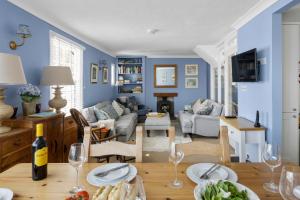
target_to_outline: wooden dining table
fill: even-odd
[[[31,177],[31,163],[23,163],[15,166],[0,174],[0,188],[3,187],[11,189],[14,193],[14,199],[17,200],[29,199],[40,200],[62,200],[69,195],[68,192],[76,183],[76,172],[74,168],[67,163],[52,163],[48,164],[48,176],[46,179],[39,181],[33,181]],[[186,169],[192,164],[186,163],[181,163],[178,167],[178,178],[183,181],[183,188],[179,189],[171,189],[168,185],[174,178],[174,166],[169,163],[132,163],[138,169],[138,175],[142,177],[144,183],[144,187],[146,192],[147,200],[185,200],[194,199],[193,192],[196,184],[189,179],[186,175]],[[263,189],[263,183],[268,182],[271,177],[270,169],[263,164],[232,163],[227,165],[237,173],[239,183],[243,184],[253,190],[263,200],[277,200],[282,199],[280,195],[268,192]],[[91,196],[96,190],[98,188],[88,184],[86,180],[86,175],[93,169],[102,164],[96,163],[85,163],[80,172],[80,183],[84,186]],[[280,168],[275,173],[275,179],[278,183],[280,175]]]

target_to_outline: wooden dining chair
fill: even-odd
[[[84,140],[83,140],[85,148],[85,152],[87,159],[88,157],[88,162],[91,161],[91,158],[111,155],[115,155],[131,157],[135,157],[135,162],[142,162],[142,145],[143,131],[143,127],[141,126],[137,126],[136,129],[136,135],[135,144],[131,143],[125,143],[113,140],[101,143],[93,143],[91,139],[91,129],[90,127],[86,127],[84,131]]]
[[[185,155],[186,156],[197,155],[213,157],[219,157],[221,162],[224,163],[229,163],[231,162],[230,155],[230,151],[228,134],[228,130],[226,126],[221,126],[220,131],[220,142],[219,144],[215,144],[201,141],[201,140],[188,143],[181,144],[181,146]],[[169,131],[170,143],[175,137],[175,128],[170,126]]]
[[[73,108],[69,110],[74,120],[77,125],[78,129],[78,142],[82,142],[83,140],[84,135],[84,131],[86,127],[90,127],[91,135],[91,142],[94,143],[100,143],[118,139],[121,135],[119,134],[112,135],[108,135],[108,132],[103,133],[101,130],[101,127],[91,127],[85,118],[77,109]],[[104,161],[109,162],[111,157],[115,155],[108,155],[110,156],[106,156],[98,157],[98,162],[102,162]]]

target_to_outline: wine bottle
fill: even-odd
[[[33,142],[32,147],[32,179],[35,180],[41,180],[47,177],[47,173],[48,153],[48,149],[47,144],[43,136],[43,124],[37,124],[36,127],[36,140]]]

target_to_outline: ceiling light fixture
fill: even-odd
[[[147,29],[147,33],[150,34],[154,35],[155,34],[160,31],[158,30],[160,29]]]

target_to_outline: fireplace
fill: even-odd
[[[171,119],[174,119],[174,97],[177,96],[177,93],[154,93],[154,97],[155,95],[157,98],[157,112],[167,113],[167,111],[170,115]]]

